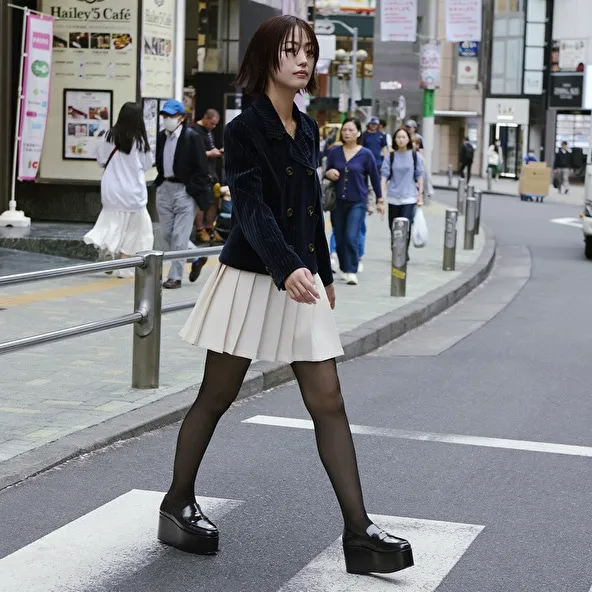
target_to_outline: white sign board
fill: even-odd
[[[560,40],[559,63],[560,70],[576,70],[580,64],[585,64],[587,60],[587,44],[585,40]]]
[[[336,35],[327,35],[317,34],[317,38],[319,45],[319,60],[328,60],[332,61],[335,60],[336,46]]]
[[[482,0],[446,0],[446,32],[447,40],[451,42],[476,41],[481,41],[482,29]]]
[[[457,85],[466,86],[476,86],[479,80],[478,59],[474,58],[458,58],[457,65],[457,74],[456,81]]]
[[[381,41],[386,42],[391,41],[416,42],[417,18],[417,0],[382,0],[380,4],[380,19]]]

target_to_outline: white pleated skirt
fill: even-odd
[[[139,252],[152,249],[154,244],[154,238],[152,222],[146,207],[140,210],[128,212],[124,211],[102,210],[92,230],[87,233],[83,239],[86,244],[93,244],[99,249],[114,255],[122,254],[133,255]]]
[[[224,353],[255,360],[290,363],[296,361],[323,361],[343,355],[343,351],[333,313],[320,277],[315,275],[315,284],[322,298],[312,305],[299,303],[292,300],[285,291],[279,291],[270,276],[239,270],[219,263],[208,279],[189,318],[180,333],[181,338],[188,343],[220,353]]]

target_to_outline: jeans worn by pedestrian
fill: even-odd
[[[342,273],[357,273],[359,258],[360,236],[367,211],[365,202],[351,202],[346,200],[338,199],[335,210],[331,214],[331,220],[335,234],[336,250],[339,260]]]
[[[364,218],[361,229],[360,234],[358,256],[360,261],[364,257],[365,253],[365,244],[367,231],[366,222],[366,218]],[[335,234],[333,230],[330,237],[330,253],[337,253],[336,245]]]
[[[194,221],[196,210],[195,200],[187,194],[183,184],[166,181],[156,189],[156,206],[159,218],[161,234],[164,240],[172,251],[187,249]],[[182,281],[184,260],[174,260],[171,264],[168,276],[169,280]]]

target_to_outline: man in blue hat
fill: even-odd
[[[183,103],[177,100],[172,99],[165,102],[160,112],[165,130],[158,132],[156,148],[156,165],[158,173],[156,181],[156,205],[160,223],[160,228],[165,242],[169,244],[171,250],[183,250],[188,248],[192,231],[197,207],[204,210],[210,194],[209,168],[205,145],[199,134],[185,126],[185,109]],[[181,288],[183,273],[183,260],[174,260],[171,265],[167,279],[163,284],[163,288],[172,289]],[[204,267],[201,258],[194,262],[194,266]]]

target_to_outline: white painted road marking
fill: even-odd
[[[580,219],[578,218],[557,218],[555,219],[551,219],[551,222],[558,224],[570,226],[582,229],[582,223]]]
[[[60,528],[0,560],[0,592],[78,592],[95,589],[99,583],[106,589],[115,589],[115,585],[111,586],[105,584],[114,583],[147,565],[166,552],[167,548],[157,541],[156,534],[158,518],[158,509],[164,494],[151,491],[133,490]],[[241,505],[240,501],[215,498],[198,498],[199,503],[207,507],[209,516],[214,520]]]
[[[356,425],[351,425],[352,433],[357,434],[378,436],[402,439],[474,446],[516,450],[585,457],[592,457],[592,447],[518,440],[462,435],[436,433]],[[312,421],[300,419],[260,415],[242,421],[247,423],[271,426],[313,430],[314,428]]]
[[[433,592],[463,555],[484,527],[477,525],[445,522],[389,516],[371,515],[372,520],[386,530],[409,540],[412,544],[415,566],[394,574],[382,574],[374,576],[351,575],[346,572],[341,543],[341,537],[323,551],[281,588],[279,592],[351,592],[355,591],[378,592]]]

